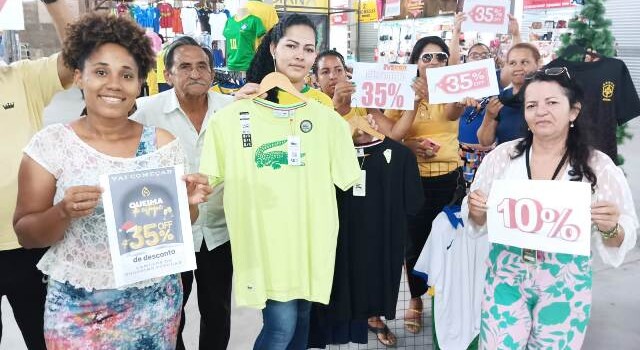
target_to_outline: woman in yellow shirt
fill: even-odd
[[[411,273],[429,235],[432,222],[438,213],[450,202],[459,183],[463,181],[460,169],[460,159],[458,153],[458,119],[463,110],[463,106],[457,103],[447,104],[429,104],[426,80],[426,69],[447,66],[449,57],[449,50],[445,42],[440,37],[428,36],[417,41],[412,51],[409,63],[418,65],[418,75],[413,85],[416,95],[414,110],[405,111],[389,110],[384,114],[393,121],[405,118],[413,118],[413,122],[403,142],[416,154],[425,196],[425,203],[419,214],[409,218],[407,245],[405,259],[411,298],[409,307],[405,314],[405,328],[412,333],[419,333],[422,327],[422,314],[423,306],[421,297],[426,293],[427,287],[426,282],[420,277],[415,276]]]

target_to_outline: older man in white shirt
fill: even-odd
[[[165,79],[173,88],[153,96],[138,98],[137,103],[137,110],[132,118],[144,124],[160,127],[169,131],[179,139],[187,153],[189,172],[197,172],[199,168],[201,150],[209,119],[215,112],[233,101],[233,97],[215,93],[209,91],[214,75],[212,67],[211,54],[199,46],[195,40],[189,37],[180,37],[165,52]],[[222,204],[222,185],[215,188],[207,203],[201,205],[199,218],[193,225],[193,232],[197,264],[195,276],[197,282],[198,304],[201,316],[199,344],[199,349],[226,349],[230,334],[230,321],[232,266],[229,237]],[[183,307],[187,301],[193,281],[193,273],[189,271],[182,274],[184,296]],[[177,349],[185,349],[181,334],[184,327],[184,306],[181,327],[178,339]]]

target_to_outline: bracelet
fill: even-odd
[[[619,233],[619,223],[616,223],[615,227],[610,230],[606,231],[603,231],[598,228],[598,230],[600,233],[603,239],[609,239],[617,237]]]

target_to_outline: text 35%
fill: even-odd
[[[567,223],[573,211],[572,209],[566,208],[559,211],[551,208],[544,208],[540,202],[534,199],[528,198],[519,199],[505,198],[497,207],[499,213],[503,213],[504,226],[511,229],[515,229],[529,233],[539,233],[545,223],[553,224],[551,228],[548,232],[548,237],[553,238],[559,238],[568,241],[575,241],[581,236],[580,228],[576,225]]]
[[[135,250],[147,247],[152,247],[162,243],[174,240],[175,236],[171,232],[172,221],[166,221],[164,222],[147,224],[142,226],[138,225],[134,226],[132,230],[127,232],[131,232],[131,240],[124,240],[122,244],[129,247],[130,249]]]
[[[488,24],[502,24],[504,21],[505,12],[505,8],[501,6],[496,6],[476,5],[470,12],[470,16],[471,20],[477,23]]]
[[[437,86],[449,94],[458,94],[463,93],[477,89],[482,89],[490,86],[490,84],[487,67],[478,69],[445,75],[438,83]]]
[[[400,93],[401,84],[381,82],[374,83],[372,82],[364,82],[362,86],[363,94],[361,100],[363,106],[375,106],[379,108],[395,108],[402,109],[404,106],[404,97]],[[388,106],[388,98],[392,98]]]

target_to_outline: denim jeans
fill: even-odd
[[[285,302],[281,302],[267,299],[266,306],[262,311],[263,315],[263,327],[254,344],[254,350],[306,350],[309,330],[309,322],[311,302],[304,300],[293,300]]]

